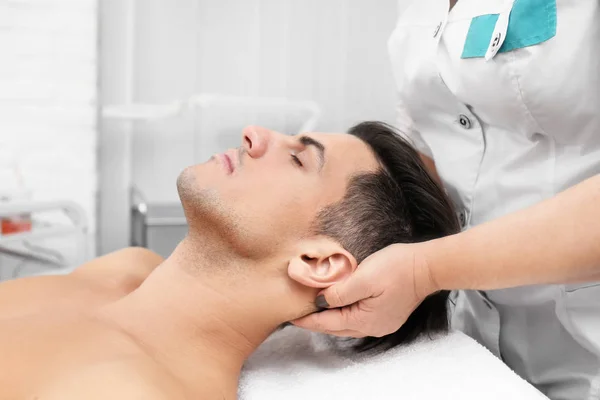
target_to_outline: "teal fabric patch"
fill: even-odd
[[[511,13],[505,40],[498,53],[500,53],[538,44],[548,40],[556,35],[557,16],[556,5],[556,0],[516,0]],[[489,14],[473,18],[468,32],[461,58],[485,57],[499,14]]]
[[[499,16],[498,14],[490,14],[488,15],[484,15],[473,18],[468,32],[464,48],[463,49],[462,58],[466,58],[483,57],[487,51],[497,21]]]

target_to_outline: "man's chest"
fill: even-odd
[[[35,314],[24,317],[0,320],[0,372],[0,399],[33,399],[47,387],[96,368],[100,365],[113,364],[125,364],[133,359],[142,358],[141,352],[118,332],[113,331],[90,319],[83,318],[71,312],[71,315],[53,315]]]

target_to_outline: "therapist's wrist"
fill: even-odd
[[[399,255],[405,259],[409,258],[412,269],[412,275],[414,282],[415,293],[419,299],[424,299],[430,295],[438,292],[442,289],[434,277],[432,271],[430,258],[428,254],[431,250],[430,242],[420,242],[422,243],[402,244],[398,244]]]
[[[444,290],[452,290],[461,289],[459,280],[456,274],[457,270],[456,265],[457,251],[460,247],[461,233],[421,243],[419,252],[421,253],[425,263],[429,281],[429,286],[433,293]]]

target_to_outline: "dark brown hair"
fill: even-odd
[[[369,145],[381,165],[379,171],[359,174],[351,179],[344,198],[320,211],[315,221],[315,230],[317,234],[328,236],[336,240],[360,262],[370,255],[394,243],[411,243],[425,241],[456,233],[460,230],[456,215],[448,197],[427,171],[417,151],[390,126],[380,122],[364,122],[352,127],[348,133],[359,138]],[[395,346],[409,343],[421,335],[448,331],[448,292],[442,291],[428,296],[416,309],[398,331],[380,338],[370,337],[359,340],[354,347],[358,351],[377,349],[385,350]]]

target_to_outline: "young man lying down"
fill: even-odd
[[[241,147],[213,157],[209,162],[187,168],[176,182],[189,227],[188,235],[162,264],[155,255],[136,249],[123,251],[85,265],[70,276],[32,278],[0,284],[0,398],[49,400],[92,399],[235,399],[240,371],[246,358],[280,325],[319,310],[313,303],[320,290],[348,277],[368,255],[392,243],[422,241],[454,233],[459,229],[449,200],[428,174],[417,153],[388,127],[379,123],[362,123],[345,134],[309,134],[291,137],[253,126],[244,130]],[[420,334],[447,330],[447,292],[432,294],[419,306],[400,330],[386,337],[357,339],[356,349],[385,348],[410,342]]]

